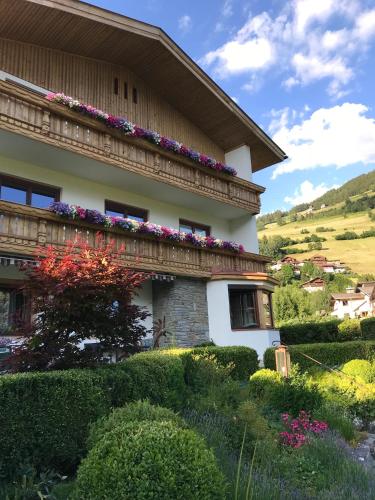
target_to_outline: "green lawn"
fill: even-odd
[[[370,221],[368,214],[362,212],[349,215],[345,219],[343,216],[323,217],[296,222],[291,222],[281,226],[274,223],[267,225],[266,229],[258,232],[258,237],[280,235],[287,236],[294,239],[302,239],[307,235],[301,234],[301,230],[305,228],[312,234],[315,233],[327,239],[323,244],[322,250],[309,252],[302,254],[293,254],[296,258],[301,260],[318,253],[324,255],[329,259],[339,260],[349,266],[354,272],[363,273],[375,272],[375,237],[355,240],[335,240],[335,235],[348,231],[352,231],[359,233],[372,227],[375,227],[375,223]],[[335,228],[335,232],[316,233],[316,228],[320,226]],[[307,248],[307,244],[297,244],[298,248]]]

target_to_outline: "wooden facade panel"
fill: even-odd
[[[241,179],[210,171],[184,158],[178,158],[173,153],[165,152],[141,139],[128,138],[116,130],[109,129],[95,120],[82,116],[54,103],[49,102],[43,98],[9,83],[0,81],[0,127],[55,146],[60,147],[102,162],[113,164],[127,170],[212,199],[242,208],[253,214],[259,213],[260,208],[259,193],[264,191],[261,187]]]
[[[107,112],[127,117],[131,121],[145,127],[182,142],[195,149],[223,161],[225,152],[198,128],[150,88],[128,68],[55,50],[5,39],[0,39],[0,69],[52,91],[64,93],[82,101],[102,109]],[[138,97],[137,104],[133,102],[133,87],[137,90]],[[118,95],[114,91],[114,78],[118,78]],[[128,97],[124,97],[124,87],[127,83]]]
[[[116,229],[101,229],[106,241],[113,241],[115,248],[121,252],[121,260],[125,264],[139,269],[201,277],[210,277],[213,270],[264,272],[267,259],[256,255],[247,253],[240,255],[218,250],[202,249],[186,244],[153,239],[147,235],[124,233]],[[65,220],[47,211],[2,201],[0,201],[0,251],[25,255],[32,255],[37,247],[42,249],[48,245],[53,245],[62,249],[70,242],[84,241],[94,247],[97,243],[97,237],[98,231],[96,227],[79,221],[71,221]]]

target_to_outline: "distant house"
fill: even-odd
[[[322,209],[326,208],[326,204],[323,203],[323,205],[322,203],[320,208]]]
[[[307,261],[312,263],[316,266],[320,268],[323,272],[328,273],[342,273],[346,271],[346,267],[339,261],[328,261],[326,257],[321,255],[316,255],[307,260]]]
[[[342,319],[346,317],[353,318],[359,318],[375,316],[375,281],[367,282],[358,283],[357,287],[348,287],[346,293],[331,294],[331,301],[333,308],[332,315]]]
[[[322,278],[318,277],[316,277],[302,284],[301,287],[305,290],[310,293],[324,290],[325,286],[325,282]]]
[[[272,270],[278,271],[285,265],[291,265],[293,268],[296,274],[299,274],[299,268],[301,264],[302,263],[293,257],[288,255],[281,259],[271,266]]]

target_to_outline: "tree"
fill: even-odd
[[[324,272],[318,267],[311,262],[305,262],[301,268],[300,273],[301,271],[301,279],[303,282],[306,281],[313,279],[317,277],[323,277]]]
[[[275,274],[275,278],[279,280],[282,287],[283,286],[292,283],[295,277],[294,269],[292,265],[288,264],[282,266],[280,270],[276,273]]]
[[[303,319],[309,316],[311,312],[309,301],[309,294],[305,291],[295,284],[294,284],[283,287],[276,287],[273,297],[273,303],[276,322],[287,321],[293,319]]]
[[[37,312],[31,325],[25,331],[26,341],[15,353],[10,361],[13,371],[64,369],[73,367],[90,366],[104,362],[106,353],[114,353],[117,358],[136,352],[140,349],[140,340],[147,332],[142,322],[149,314],[142,308],[132,303],[132,299],[146,278],[146,274],[126,268],[119,260],[122,249],[115,251],[113,243],[105,244],[98,234],[95,249],[84,243],[68,244],[63,252],[54,247],[49,247],[45,255],[37,258],[38,265],[27,270],[29,277],[25,287],[31,298],[33,311]],[[81,344],[87,338],[97,339],[97,349],[82,349]]]

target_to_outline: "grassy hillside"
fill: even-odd
[[[316,254],[324,255],[329,259],[336,259],[341,261],[348,265],[354,272],[361,273],[375,273],[375,237],[353,240],[335,240],[335,235],[349,231],[353,231],[359,233],[372,227],[375,227],[375,223],[370,220],[366,212],[360,212],[345,216],[341,215],[329,217],[321,216],[317,213],[313,218],[303,220],[296,222],[288,222],[281,226],[275,223],[267,224],[264,230],[258,232],[259,240],[265,235],[266,237],[277,235],[287,236],[293,239],[302,239],[305,235],[300,233],[302,229],[307,229],[311,235],[314,233],[327,239],[323,244],[323,249],[300,254],[291,254],[300,260]],[[320,226],[329,227],[335,229],[335,231],[329,232],[317,233],[316,228]],[[295,247],[307,249],[307,244],[299,244]]]

